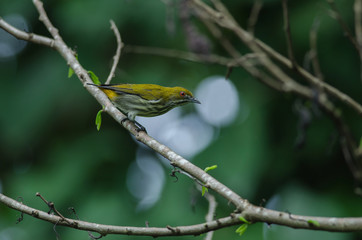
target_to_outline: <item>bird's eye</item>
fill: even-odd
[[[185,92],[181,91],[180,94],[180,96],[184,97],[185,96]]]

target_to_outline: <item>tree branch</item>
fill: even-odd
[[[269,224],[283,225],[295,228],[335,231],[362,231],[362,218],[338,218],[318,217],[294,215],[264,208],[253,205],[211,176],[176,153],[166,146],[161,144],[144,132],[138,132],[135,125],[129,121],[123,121],[125,117],[109,100],[105,94],[96,87],[85,84],[92,83],[87,71],[83,68],[75,57],[73,52],[63,41],[58,31],[51,23],[46,14],[42,3],[38,0],[33,1],[40,15],[40,19],[54,38],[49,41],[44,37],[37,36],[35,41],[32,34],[26,33],[16,29],[0,20],[0,26],[18,38],[51,47],[59,52],[74,71],[84,86],[90,93],[118,123],[122,125],[141,142],[169,160],[172,165],[181,169],[205,184],[209,188],[233,204],[236,208],[236,212],[227,217],[205,223],[188,226],[184,226],[160,228],[140,227],[124,227],[98,224],[59,217],[27,206],[0,193],[0,201],[9,207],[37,218],[59,225],[71,227],[78,229],[97,232],[103,235],[114,234],[158,236],[195,235],[242,223],[240,216],[252,222],[265,222]],[[209,7],[205,9],[203,5],[197,0],[193,0],[200,9],[211,16],[212,20],[221,19],[220,24],[235,31],[239,37],[249,44],[256,54],[264,54],[263,49],[257,44],[248,42],[253,40],[247,32],[237,26],[233,19],[224,19],[228,14],[224,15],[217,13]],[[275,65],[267,58],[262,57],[261,61],[280,82],[290,86],[283,86],[284,91],[293,91],[307,98],[312,98],[313,94],[309,89],[296,83],[277,68],[273,69]],[[245,66],[253,76],[263,78],[267,76],[250,64],[237,60],[238,65]],[[227,11],[219,1],[212,0],[221,12]],[[331,107],[330,111],[335,112],[332,104],[327,106],[327,102],[322,102],[324,107]],[[236,50],[233,57],[239,55]]]
[[[149,227],[116,226],[112,225],[106,225],[65,218],[48,213],[28,206],[4,195],[0,193],[0,202],[13,209],[39,219],[55,224],[59,225],[87,231],[97,232],[104,236],[110,234],[132,235],[153,236],[170,236],[193,235],[197,235],[230,226],[244,223],[238,218],[242,217],[247,219],[253,223],[258,222],[264,222],[270,224],[275,224],[287,226],[294,228],[321,230],[336,232],[341,232],[362,231],[362,218],[337,218],[306,216],[296,215],[288,213],[271,210],[261,207],[254,206],[250,204],[248,208],[240,214],[238,213],[233,213],[229,216],[205,223],[186,226],[180,226],[174,227],[166,226],[165,228]],[[319,227],[312,223],[318,223]]]
[[[124,52],[128,53],[132,53],[152,55],[181,59],[188,61],[200,63],[216,64],[224,66],[231,67],[239,66],[238,61],[245,62],[257,62],[257,58],[261,57],[256,54],[250,53],[252,54],[247,54],[241,57],[237,60],[213,54],[200,54],[189,52],[172,49],[154,47],[138,46],[132,45],[125,45]]]
[[[205,217],[206,222],[210,222],[213,221],[217,205],[217,203],[215,197],[211,194],[207,192],[206,192],[204,196],[208,200],[209,204],[208,212],[206,216]],[[205,240],[211,240],[213,236],[213,231],[209,231],[211,232],[208,232],[205,238]]]
[[[254,35],[255,27],[256,24],[259,16],[259,14],[263,5],[263,4],[262,0],[255,0],[255,1],[251,10],[250,17],[249,15],[247,26],[247,31],[252,35]]]
[[[340,25],[342,29],[344,34],[356,49],[358,53],[360,50],[358,44],[351,31],[343,19],[338,9],[335,4],[335,1],[333,0],[328,0],[326,1],[330,4],[332,13],[332,17],[336,19]]]
[[[355,0],[354,6],[355,24],[355,29],[356,41],[358,45],[359,50],[360,62],[360,78],[362,82],[362,0]]]
[[[54,215],[48,213],[28,206],[23,204],[0,193],[0,202],[11,208],[31,216],[57,225],[70,227],[76,229],[88,231],[97,232],[104,236],[110,234],[133,235],[148,236],[152,236],[156,237],[161,236],[172,236],[193,235],[197,235],[229,226],[240,224],[241,222],[238,218],[242,214],[234,214],[231,216],[199,224],[184,226],[157,228],[159,227],[141,227],[123,226],[105,225],[96,223],[88,222],[66,218]]]
[[[32,33],[28,33],[18,29],[9,24],[0,17],[0,27],[6,31],[10,34],[19,39],[42,45],[53,48],[54,46],[54,40],[50,38],[42,36]]]
[[[288,5],[287,4],[288,0],[282,0],[282,4],[284,23],[284,31],[286,36],[287,48],[289,58],[292,63],[293,68],[296,70],[298,69],[298,65],[295,58],[293,48],[291,33],[290,26],[290,21],[289,16]]]
[[[320,24],[319,20],[315,20],[310,31],[309,37],[310,41],[310,48],[309,55],[311,59],[312,67],[313,65],[313,70],[317,78],[322,81],[324,80],[324,77],[322,72],[320,66],[318,58],[317,41],[317,36],[319,25]]]
[[[109,75],[105,83],[106,84],[110,84],[110,83],[112,79],[115,75],[115,71],[118,64],[121,53],[121,48],[122,50],[123,45],[119,31],[113,20],[110,20],[111,25],[111,29],[112,29],[116,37],[117,42],[117,46],[116,53],[113,58],[113,62],[111,70]]]
[[[234,19],[228,19],[229,13],[218,12],[213,9],[200,0],[191,0],[190,2],[201,15],[220,26],[233,31],[244,43],[247,46],[255,53],[260,54],[265,54],[272,57],[292,70],[293,66],[290,60],[289,60],[277,52],[261,41],[255,38],[237,24]],[[361,105],[349,96],[339,90],[320,80],[299,66],[297,71],[309,82],[322,89],[355,110],[362,117],[362,105]],[[262,58],[261,62],[270,72],[273,76],[284,83],[284,90],[299,93],[302,91],[304,95],[312,96],[304,87],[294,81],[280,70],[281,69],[271,62],[269,58]],[[227,11],[224,6],[224,11]]]

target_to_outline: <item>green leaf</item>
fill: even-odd
[[[104,108],[100,109],[102,110],[99,110],[96,116],[96,118],[95,122],[98,132],[100,129],[102,120],[101,113],[103,112]]]
[[[203,197],[205,193],[209,191],[208,190],[205,186],[202,186],[202,195]]]
[[[217,165],[212,165],[214,166],[207,167],[203,170],[206,172],[210,170],[214,170],[213,169],[217,168]],[[207,188],[204,186],[202,186],[202,195],[203,197],[205,193],[208,192],[208,188]]]
[[[359,145],[359,148],[362,148],[362,137],[361,137]]]
[[[241,226],[237,228],[235,232],[239,234],[239,236],[242,236],[244,234],[248,227],[248,224],[242,224]]]
[[[308,220],[307,222],[311,225],[316,227],[320,227],[320,223],[318,221],[314,220]]]
[[[68,74],[68,78],[71,78],[74,73],[74,70],[70,67],[69,66]]]
[[[98,77],[95,75],[96,74],[91,71],[88,71],[88,73],[92,80],[94,84],[99,85],[102,83],[100,82]]]
[[[207,172],[210,170],[216,169],[217,167],[217,165],[212,165],[214,166],[206,167],[204,171]]]
[[[243,222],[247,224],[251,224],[252,223],[244,218],[245,217],[240,216],[239,219]]]

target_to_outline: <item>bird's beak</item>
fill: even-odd
[[[201,102],[195,98],[190,98],[190,101],[193,103],[201,104]]]

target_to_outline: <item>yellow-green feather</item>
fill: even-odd
[[[149,117],[161,115],[167,112],[173,108],[179,106],[186,104],[188,102],[186,97],[193,97],[192,93],[186,89],[181,87],[165,87],[153,84],[120,84],[116,85],[97,85],[121,111],[128,115],[128,116],[133,121],[136,115],[141,116]],[[181,96],[182,91],[186,96]]]

